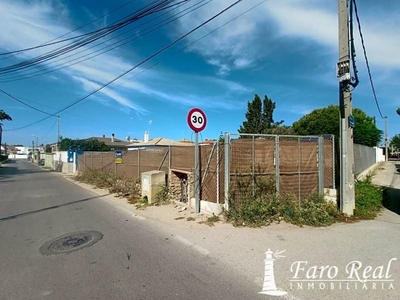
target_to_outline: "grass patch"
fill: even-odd
[[[86,183],[90,184],[98,188],[104,189],[108,189],[110,193],[115,193],[119,196],[122,196],[128,198],[128,202],[133,204],[138,202],[140,198],[140,180],[132,178],[125,178],[122,176],[109,172],[103,172],[96,170],[87,170],[75,176],[75,180]]]
[[[218,216],[214,214],[212,215],[214,216],[207,217],[207,219],[203,221],[198,222],[198,224],[205,224],[211,227],[216,225],[214,224],[219,221],[220,221],[220,220],[219,216]]]
[[[332,203],[325,201],[322,196],[317,195],[313,195],[308,198],[304,199],[299,203],[298,198],[290,195],[279,197],[272,195],[265,195],[263,196],[242,198],[240,202],[230,202],[229,210],[223,210],[224,217],[235,226],[259,227],[281,222],[283,220],[286,222],[301,226],[307,225],[312,226],[328,226],[336,222],[339,215],[336,205]]]
[[[182,216],[183,217],[177,217],[173,220],[181,220],[186,218]]]
[[[238,188],[235,194],[232,194],[228,201],[229,205],[229,210],[224,210],[223,214],[228,222],[230,222],[235,226],[259,227],[281,222],[283,220],[288,223],[300,226],[314,226],[319,227],[328,226],[336,222],[343,222],[352,223],[361,220],[365,220],[374,219],[382,209],[383,193],[383,189],[372,185],[372,175],[368,175],[364,180],[355,182],[355,199],[356,207],[353,216],[348,216],[339,212],[337,205],[324,199],[321,195],[310,195],[299,202],[298,198],[292,195],[284,195],[276,196],[273,177],[256,181],[253,187],[249,178],[239,178],[235,184]]]
[[[188,221],[195,221],[196,219],[192,217],[189,217],[185,220]]]

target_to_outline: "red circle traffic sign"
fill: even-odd
[[[205,113],[200,109],[198,108],[194,108],[190,110],[187,117],[187,121],[189,126],[193,131],[198,132],[199,132],[205,129],[207,121]]]

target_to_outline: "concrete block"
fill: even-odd
[[[165,172],[163,171],[154,170],[154,171],[143,172],[141,175],[141,182],[142,198],[147,197],[149,205],[150,204],[154,202],[154,200],[155,196],[160,186],[160,184],[165,184]]]

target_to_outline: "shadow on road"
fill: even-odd
[[[383,206],[387,209],[399,215],[400,215],[400,189],[392,186],[384,188],[383,195]],[[400,164],[395,164],[396,170],[400,170]],[[400,172],[396,171],[396,174],[393,176],[400,176]]]
[[[388,187],[384,189],[383,196],[383,206],[387,209],[395,213],[400,215],[400,189],[397,189],[392,187]]]
[[[3,222],[15,219],[29,215],[30,215],[50,210],[75,204],[80,203],[99,198],[109,195],[111,194],[107,194],[105,195],[100,195],[82,199],[66,203],[48,207],[37,210],[32,211],[19,214],[13,215],[6,217],[0,218],[0,222]]]

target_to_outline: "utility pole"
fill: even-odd
[[[32,139],[32,163],[34,159],[35,149],[34,141]]]
[[[61,117],[57,116],[57,140],[56,147],[56,151],[58,151],[58,145],[60,141],[60,118]]]
[[[337,68],[339,83],[339,93],[340,115],[341,119],[340,128],[340,141],[341,145],[340,150],[340,206],[341,212],[350,216],[354,214],[355,204],[354,177],[354,162],[353,139],[354,118],[352,114],[352,110],[351,87],[350,82],[351,78],[350,71],[349,33],[349,17],[348,0],[339,0],[338,6],[339,44],[339,60]]]
[[[389,157],[388,146],[388,137],[387,120],[387,116],[385,116],[385,161],[388,161]]]

